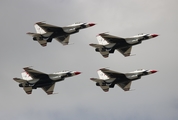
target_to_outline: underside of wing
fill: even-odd
[[[33,69],[29,67],[24,67],[26,68],[23,68],[27,74],[29,74],[31,77],[35,79],[36,77],[37,79],[43,77],[48,77],[48,75],[47,74]]]
[[[32,87],[23,87],[24,91],[28,94],[31,94],[32,92]]]
[[[41,88],[48,94],[48,95],[53,94],[54,89],[55,85],[55,82],[54,84],[47,86]]]
[[[125,57],[130,56],[132,47],[127,47],[123,48],[117,49],[120,53],[124,55]]]
[[[115,36],[104,33],[100,34],[98,34],[108,42],[111,43],[117,43],[122,42],[120,43],[124,42],[125,44],[125,39],[120,37]]]
[[[68,35],[64,35],[66,36],[60,36],[55,38],[57,41],[64,45],[68,45],[70,36]]]
[[[123,89],[125,91],[129,91],[131,86],[131,82],[126,82],[122,83],[118,83],[117,85]]]
[[[46,32],[49,32],[60,31],[63,29],[60,27],[48,24],[41,22],[37,22],[39,23],[34,24],[37,25],[41,28]]]
[[[120,79],[124,78],[125,79],[126,78],[125,74],[119,72],[113,71],[105,68],[101,68],[103,69],[99,69],[110,78],[120,78]]]

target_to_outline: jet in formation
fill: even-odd
[[[37,33],[33,33],[29,32],[27,34],[32,36],[34,41],[38,41],[40,45],[44,47],[45,46],[47,45],[47,42],[51,42],[53,38],[54,38],[62,44],[64,45],[68,45],[69,41],[69,39],[70,35],[75,33],[79,32],[80,29],[82,29],[90,27],[95,25],[95,23],[74,23],[74,24],[63,27],[60,27],[44,23],[45,22],[37,22],[34,26],[36,30]]]
[[[157,37],[159,35],[155,34],[139,34],[135,36],[126,38],[123,38],[111,35],[104,33],[100,33],[102,34],[97,35],[97,39],[99,44],[90,44],[90,46],[94,47],[96,52],[100,52],[101,55],[106,58],[109,56],[109,53],[114,53],[115,50],[117,50],[126,57],[129,56],[130,56],[131,52],[132,46],[135,45],[142,43],[142,41]]]
[[[101,69],[97,71],[97,72],[99,76],[99,78],[91,78],[92,81],[96,82],[96,86],[100,86],[103,90],[103,91],[108,92],[109,90],[109,88],[114,88],[115,84],[116,84],[120,87],[125,91],[129,91],[130,89],[130,88],[132,81],[140,79],[143,76],[148,75],[158,72],[155,70],[148,70],[140,69],[132,72],[126,73],[122,73],[114,71],[104,68]]]
[[[29,67],[22,68],[25,70],[25,71],[21,73],[22,77],[22,79],[20,78],[13,78],[16,82],[20,83],[19,86],[19,87],[23,87],[24,91],[28,94],[31,94],[32,93],[32,89],[42,88],[48,95],[53,94],[54,87],[56,82],[63,81],[65,78],[70,77],[81,74],[81,72],[75,71],[64,71],[51,74],[47,74],[33,69]]]

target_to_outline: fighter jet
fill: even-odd
[[[115,84],[116,84],[121,87],[124,91],[129,91],[130,89],[130,88],[132,81],[140,79],[143,76],[148,75],[158,72],[155,70],[148,70],[140,69],[132,72],[126,73],[122,73],[114,71],[104,68],[101,69],[97,71],[99,76],[99,80],[98,78],[89,78],[93,81],[96,82],[96,86],[100,86],[103,90],[103,91],[108,92],[109,90],[109,88],[114,88]]]
[[[51,42],[54,37],[58,42],[59,42],[64,45],[68,45],[69,41],[69,39],[70,35],[75,33],[79,32],[80,29],[82,29],[90,27],[95,25],[95,23],[74,23],[74,24],[63,27],[60,27],[44,23],[45,22],[37,22],[34,26],[36,30],[37,33],[33,33],[29,32],[27,34],[32,36],[34,41],[38,41],[40,45],[44,47],[45,46],[47,45],[47,42]]]
[[[155,34],[139,34],[135,36],[127,38],[123,38],[111,35],[104,33],[100,33],[102,34],[97,35],[97,39],[99,43],[100,44],[90,44],[90,46],[94,47],[96,52],[100,52],[101,55],[105,58],[107,58],[109,55],[109,53],[114,53],[114,52],[116,49],[122,54],[126,57],[126,56],[130,56],[131,52],[132,46],[135,45],[142,43],[142,41],[157,37],[159,35]]]
[[[82,72],[74,71],[64,71],[51,74],[47,74],[33,69],[29,67],[22,68],[25,70],[25,71],[21,73],[22,77],[22,79],[20,78],[13,78],[16,82],[20,83],[19,86],[19,87],[23,87],[24,91],[28,94],[31,94],[32,93],[32,89],[42,88],[48,95],[53,94],[53,90],[56,82],[63,81],[65,78],[74,76],[79,74]]]

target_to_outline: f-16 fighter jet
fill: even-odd
[[[72,71],[67,71],[59,72],[51,74],[47,74],[33,69],[28,67],[24,67],[26,68],[22,68],[26,71],[24,72],[22,72],[22,79],[20,78],[13,78],[16,82],[20,83],[19,86],[19,87],[23,87],[24,91],[28,94],[31,94],[32,93],[32,89],[42,88],[48,95],[53,94],[53,90],[56,82],[63,81],[65,78],[74,76],[79,74],[82,72]]]
[[[96,25],[93,23],[77,23],[63,27],[60,27],[48,24],[41,22],[37,22],[34,26],[36,30],[37,33],[33,33],[29,32],[27,34],[32,36],[34,41],[38,41],[41,46],[46,46],[47,44],[47,42],[51,42],[53,38],[54,38],[61,43],[61,44],[66,45],[69,43],[69,39],[70,35],[75,33],[79,32],[80,29],[82,29],[90,27]]]
[[[135,45],[142,43],[143,40],[146,40],[157,37],[159,35],[155,34],[139,34],[135,36],[127,38],[124,38],[118,37],[104,33],[102,33],[97,36],[97,41],[98,39],[99,44],[90,44],[90,46],[94,47],[96,52],[100,52],[103,57],[107,58],[109,55],[109,53],[114,53],[114,52],[116,49],[122,54],[126,57],[126,56],[130,56],[131,52],[132,46]]]
[[[135,80],[139,79],[143,76],[152,74],[158,72],[155,70],[146,70],[142,69],[127,73],[122,73],[114,71],[104,68],[103,68],[99,70],[98,71],[99,79],[97,78],[92,78],[90,79],[96,82],[96,86],[100,86],[103,90],[103,91],[108,92],[109,90],[109,88],[114,88],[115,84],[116,84],[121,87],[124,91],[128,91],[130,90],[131,82]]]

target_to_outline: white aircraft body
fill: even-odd
[[[139,34],[135,36],[127,38],[123,38],[111,35],[104,33],[100,33],[102,34],[97,35],[97,39],[99,43],[100,44],[90,44],[90,46],[94,47],[96,52],[100,52],[103,57],[107,58],[109,55],[109,53],[114,53],[115,50],[117,50],[126,57],[126,56],[130,56],[131,52],[132,46],[135,45],[142,43],[143,40],[146,40],[157,37],[159,35],[155,34]]]
[[[16,82],[20,83],[19,86],[19,87],[23,87],[24,91],[28,94],[31,94],[32,93],[32,89],[42,88],[48,95],[53,94],[53,90],[56,82],[63,81],[65,78],[74,76],[79,74],[82,72],[72,71],[67,71],[59,72],[51,74],[47,74],[33,69],[28,67],[26,67],[22,69],[26,70],[20,74],[22,75],[22,79],[20,78],[13,78]]]
[[[109,90],[109,88],[114,88],[115,84],[116,84],[121,87],[124,91],[129,91],[130,89],[130,88],[132,81],[140,79],[143,76],[148,75],[158,72],[155,70],[146,70],[142,69],[127,73],[122,73],[114,71],[104,68],[103,68],[99,70],[98,71],[99,78],[91,78],[92,81],[96,82],[96,86],[100,86],[103,90],[103,91],[108,92]]]
[[[64,45],[67,45],[69,43],[69,39],[70,35],[75,33],[79,32],[80,29],[82,29],[90,27],[95,25],[95,23],[74,23],[74,24],[63,27],[60,27],[48,24],[41,22],[37,22],[34,26],[36,30],[37,33],[33,33],[29,32],[27,34],[32,36],[34,41],[38,41],[41,46],[46,46],[47,44],[47,42],[51,42],[54,37],[58,42],[59,42]]]

